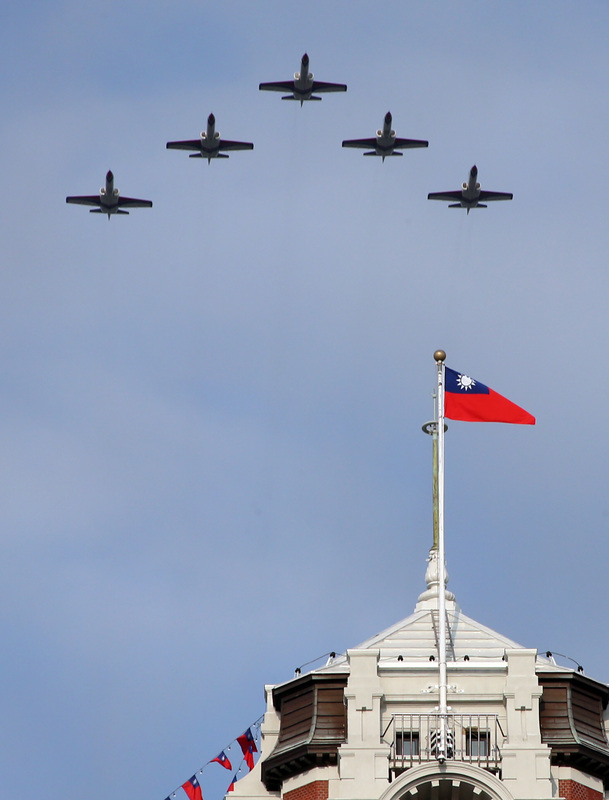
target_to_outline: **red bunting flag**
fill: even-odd
[[[202,800],[202,793],[200,785],[195,774],[190,779],[183,784],[182,787],[188,796],[189,800]]]
[[[254,758],[253,753],[257,752],[257,749],[251,727],[246,732],[237,738],[237,740],[242,750],[245,761],[251,771],[254,766]]]
[[[218,756],[212,759],[210,763],[216,762],[228,770],[232,770],[232,765],[229,759],[223,750]]]

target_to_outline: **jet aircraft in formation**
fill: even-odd
[[[259,90],[289,92],[281,99],[299,101],[302,106],[305,101],[322,100],[313,93],[342,92],[347,90],[347,85],[316,81],[309,71],[309,58],[306,53],[302,56],[300,72],[295,73],[293,81],[259,84]],[[206,158],[210,164],[212,158],[229,158],[222,150],[251,150],[255,146],[250,142],[223,140],[215,127],[215,117],[211,113],[208,118],[206,130],[201,132],[199,139],[167,142],[166,149],[193,150],[189,158]],[[392,127],[392,115],[387,111],[382,129],[377,130],[375,137],[342,141],[342,147],[365,149],[364,156],[380,156],[383,161],[389,156],[403,156],[395,150],[428,147],[428,141],[398,138]],[[468,181],[463,183],[461,189],[455,191],[428,193],[428,199],[449,202],[451,208],[466,208],[468,213],[473,208],[486,208],[486,202],[513,199],[512,193],[486,191],[481,189],[477,180],[478,171],[475,165],[470,170]],[[124,208],[152,207],[151,201],[120,196],[118,189],[114,188],[114,175],[108,170],[105,187],[101,188],[98,196],[70,196],[65,199],[67,203],[93,206],[90,213],[104,213],[110,218],[112,214],[129,214]]]
[[[168,149],[190,150],[197,151],[188,156],[191,158],[207,158],[209,164],[212,158],[228,158],[229,156],[220,151],[227,150],[250,150],[254,147],[253,143],[227,140],[222,139],[219,132],[215,130],[215,118],[212,112],[208,118],[206,131],[202,131],[198,140],[191,140],[167,142],[166,147]]]
[[[112,214],[120,214],[125,215],[130,213],[122,209],[125,207],[133,208],[138,207],[152,207],[152,201],[125,197],[121,197],[118,189],[114,187],[114,177],[112,171],[108,171],[106,175],[106,181],[105,186],[100,189],[99,195],[87,196],[70,196],[66,197],[66,203],[78,204],[98,207],[90,209],[90,213],[106,213],[109,221]]]
[[[462,184],[462,189],[454,191],[430,193],[428,195],[428,199],[446,201],[450,203],[449,208],[466,208],[468,213],[473,208],[486,208],[486,202],[504,200],[510,200],[514,197],[512,193],[498,192],[493,192],[485,190],[481,190],[480,183],[477,182],[478,171],[475,165],[470,170],[468,181]]]
[[[384,123],[382,129],[377,130],[375,138],[370,138],[347,140],[342,141],[342,147],[366,149],[368,151],[363,154],[365,156],[381,156],[384,163],[385,158],[389,156],[403,156],[402,152],[395,152],[396,147],[402,149],[428,147],[428,141],[411,139],[397,138],[395,130],[392,129],[392,115],[388,111],[384,118]]]
[[[304,101],[322,101],[321,97],[317,96],[313,93],[342,92],[347,91],[347,85],[316,81],[313,74],[309,72],[309,56],[305,53],[302,57],[300,71],[294,74],[294,79],[289,81],[260,83],[259,90],[268,91],[285,92],[289,93],[280,99],[285,100],[295,100],[300,102],[302,108]]]

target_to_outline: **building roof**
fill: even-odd
[[[432,562],[426,575],[427,589],[419,597],[414,613],[358,645],[353,649],[362,650],[370,649],[379,650],[379,662],[384,665],[429,662],[438,658],[439,620],[437,606],[438,587],[436,570]],[[479,666],[501,665],[504,661],[505,651],[509,649],[526,649],[520,644],[476,621],[462,612],[451,592],[446,591],[447,636],[446,649],[449,666],[462,663],[478,662]],[[330,659],[327,664],[315,671],[348,671],[348,657],[344,654]],[[545,657],[537,656],[537,669],[570,672],[568,668],[560,667]]]

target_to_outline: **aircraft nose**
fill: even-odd
[[[211,113],[208,118],[208,124],[210,125],[214,125],[215,123],[215,118],[213,113]]]
[[[385,123],[389,125],[391,124],[392,120],[392,116],[390,112],[387,112],[386,116],[385,114]]]
[[[112,171],[109,170],[107,173],[106,178],[107,181],[109,182],[113,181],[114,176],[113,175]]]
[[[309,61],[309,58],[307,53],[305,53],[302,58],[302,62],[304,65],[308,65]]]
[[[478,170],[476,165],[474,165],[471,170],[471,173],[473,177],[477,176]]]

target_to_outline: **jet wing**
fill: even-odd
[[[396,138],[393,144],[393,148],[419,148],[428,147],[428,141],[423,140],[419,140],[400,138]]]
[[[291,81],[275,82],[259,83],[259,90],[263,90],[283,92],[294,92],[294,82],[292,79]]]
[[[509,200],[513,199],[513,193],[493,192],[489,191],[481,190],[479,196],[480,200],[488,201]]]
[[[368,149],[375,149],[377,142],[376,138],[365,138],[363,139],[346,140],[342,142],[342,146],[346,147]]]
[[[463,197],[461,189],[456,191],[448,192],[444,192],[428,193],[428,200],[439,200],[451,202],[456,201],[461,201]]]
[[[313,84],[311,91],[320,93],[325,92],[342,92],[347,91],[347,85],[341,84],[332,83],[316,81],[314,79]]]
[[[167,142],[166,147],[167,149],[171,149],[190,150],[199,151],[202,149],[201,145],[202,139],[197,139],[195,140],[187,140],[183,141]]]
[[[123,197],[118,196],[118,206],[137,207],[152,207],[153,203],[148,200],[142,200],[133,198]]]
[[[90,206],[100,206],[101,203],[99,194],[92,196],[72,196],[66,197],[66,202],[69,203],[85,205]]]
[[[233,141],[221,139],[219,149],[222,150],[250,150],[254,147],[253,143],[245,142]]]

